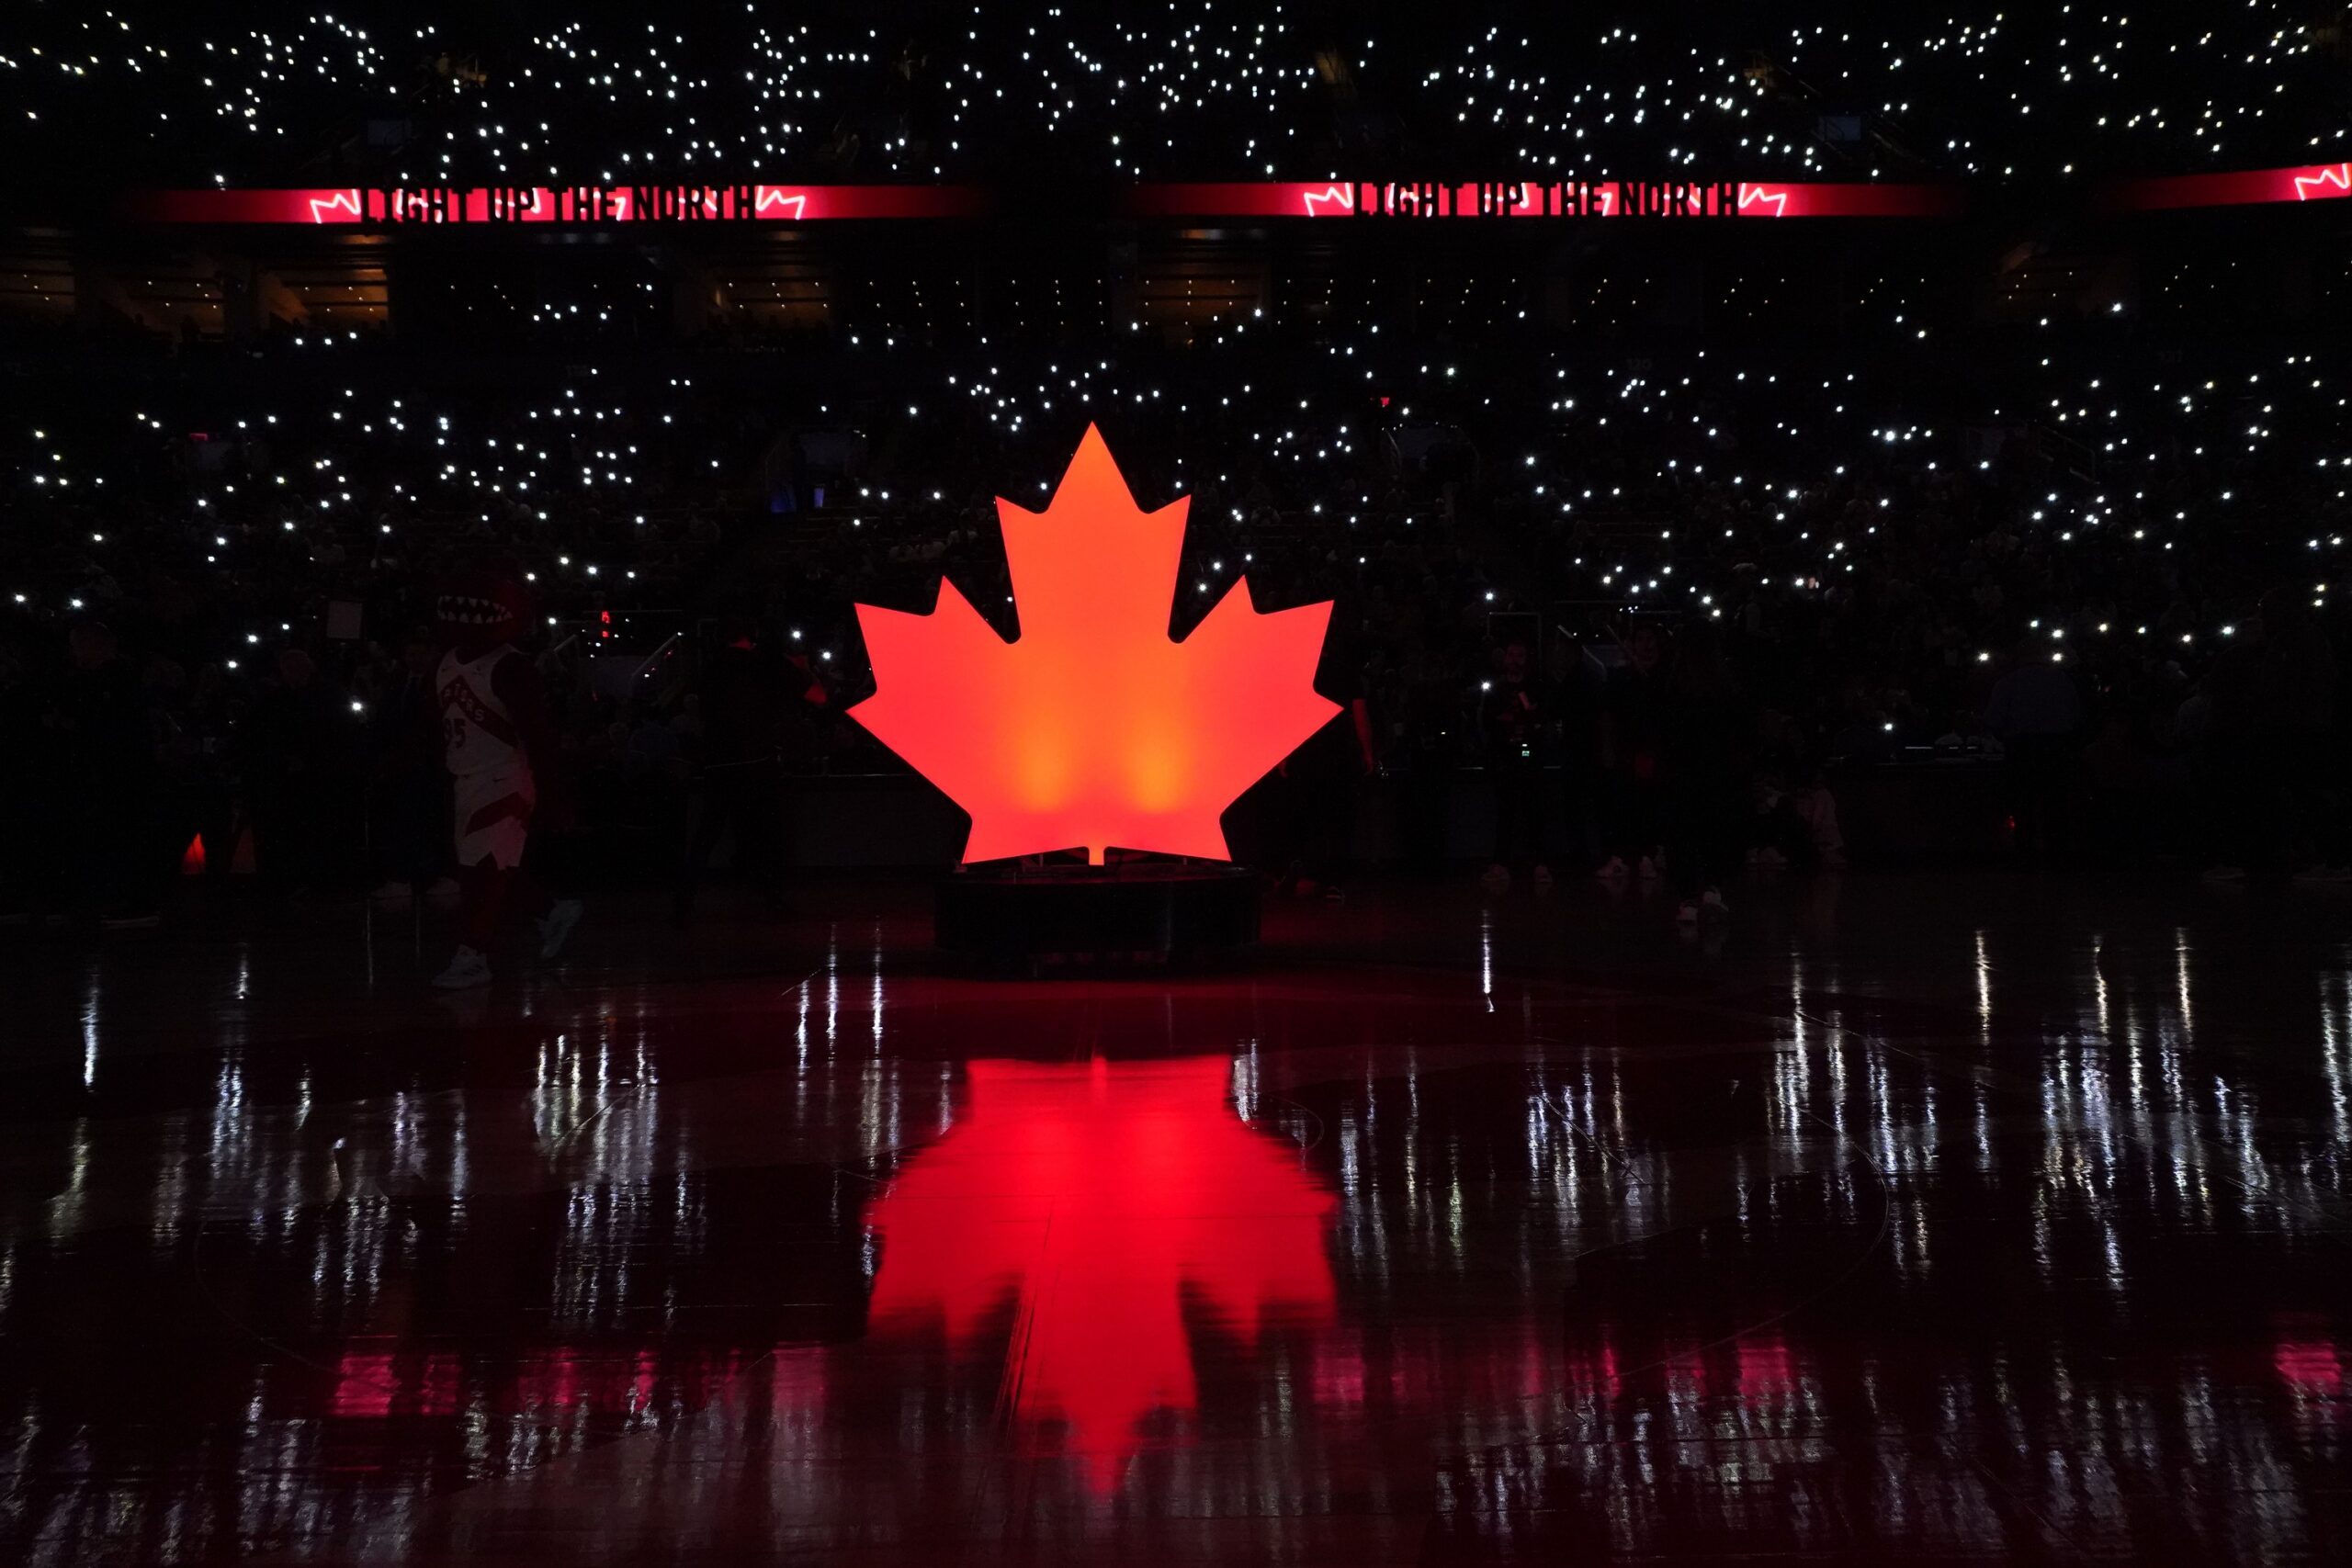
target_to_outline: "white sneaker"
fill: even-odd
[[[488,984],[492,977],[487,955],[470,946],[461,944],[456,951],[449,964],[431,983],[437,988],[451,990],[466,988]]]
[[[1659,874],[1658,868],[1652,857],[1645,855],[1639,859],[1637,873],[1641,880],[1645,882],[1657,880]]]
[[[1677,925],[1696,925],[1700,919],[1700,906],[1692,901],[1685,900],[1679,907],[1676,918]]]
[[[1727,917],[1730,912],[1719,891],[1713,888],[1707,888],[1700,900],[1701,913],[1718,918]]]
[[[1628,869],[1622,857],[1612,856],[1593,873],[1596,879],[1606,881],[1621,881],[1628,875]]]
[[[561,899],[553,903],[548,911],[537,923],[541,937],[540,954],[543,960],[551,960],[559,955],[582,916],[582,907],[577,899]]]
[[[445,875],[436,880],[424,890],[424,896],[430,900],[437,904],[455,903],[462,894],[458,884],[454,877]]]
[[[373,901],[388,905],[402,905],[412,902],[414,891],[409,882],[399,880],[389,880],[373,890],[370,897]]]
[[[1480,880],[1482,888],[1490,895],[1498,895],[1508,890],[1511,881],[1510,874],[1506,867],[1498,863],[1491,865],[1482,875]]]

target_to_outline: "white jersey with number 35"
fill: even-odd
[[[435,680],[443,722],[447,768],[453,774],[461,776],[515,771],[526,764],[520,737],[512,714],[493,688],[492,672],[503,660],[518,656],[511,647],[503,646],[471,660],[462,660],[455,651],[445,654]]]

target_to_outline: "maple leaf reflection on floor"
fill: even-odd
[[[1152,1412],[1196,1409],[1193,1357],[1181,1306],[1188,1292],[1237,1343],[1255,1346],[1263,1314],[1310,1325],[1329,1321],[1335,1295],[1324,1239],[1335,1199],[1301,1170],[1295,1150],[1248,1127],[1227,1103],[1230,1060],[1215,1056],[1136,1064],[1042,1065],[979,1060],[967,1065],[968,1104],[951,1133],[912,1159],[868,1216],[883,1247],[870,1311],[876,1332],[910,1331],[941,1321],[960,1348],[1011,1298],[1018,1306],[1007,1377],[1016,1420],[1034,1434],[1042,1423],[1065,1422],[1067,1450],[1083,1456],[1091,1485],[1107,1492],[1139,1445],[1136,1424]]]
[[[1148,514],[1138,511],[1098,430],[1090,425],[1046,511],[1036,513],[998,500],[1021,635],[1004,643],[951,583],[942,581],[934,611],[925,615],[856,605],[878,690],[850,713],[972,816],[967,863],[1083,847],[1096,864],[1108,846],[1222,860],[1229,857],[1219,820],[1226,807],[1338,711],[1311,683],[1331,609],[1328,603],[1261,615],[1239,580],[1181,644],[1168,637],[1189,498]]]

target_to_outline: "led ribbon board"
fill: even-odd
[[[369,230],[457,224],[546,224],[578,225],[797,223],[835,220],[969,218],[989,210],[987,188],[962,185],[795,186],[730,183],[532,187],[438,186],[147,191],[130,197],[125,213],[136,220],[168,223],[327,225]],[[1116,190],[1111,206],[1136,217],[1385,218],[1639,218],[1923,217],[1959,210],[1957,187],[1917,184],[1577,179],[1457,183],[1427,181],[1144,183]]]
[[[1137,509],[1098,430],[1090,425],[1046,512],[1033,513],[1000,497],[998,504],[1020,630],[1009,644],[944,579],[928,615],[855,606],[878,690],[849,714],[956,801],[973,819],[965,863],[1081,848],[1097,865],[1109,847],[1213,859],[1230,858],[1219,820],[1230,803],[1340,710],[1312,688],[1331,607],[1329,602],[1261,615],[1239,580],[1181,643],[1169,635],[1189,499],[1146,514]]]
[[[2111,211],[2146,211],[2210,207],[2303,202],[2352,197],[2352,162],[2329,164],[2155,177],[2122,182],[2101,192],[2099,207]]]
[[[982,215],[991,205],[985,187],[957,185],[794,186],[740,184],[556,187],[434,186],[160,190],[136,193],[124,203],[133,220],[165,223],[324,225],[373,230],[438,224],[795,223],[839,220],[960,219]],[[1385,181],[1141,183],[1117,192],[1115,208],[1137,218],[1585,219],[1933,218],[1957,214],[1968,193],[1957,183],[1580,179],[1515,181]],[[2087,200],[2097,210],[2114,212],[2335,199],[2352,196],[2352,163],[2125,180],[2092,189]]]
[[[1866,217],[1927,217],[1951,214],[1962,207],[1958,187],[1928,184],[1789,182],[1758,183],[1730,180],[1632,180],[1588,179],[1470,182],[1433,181],[1238,182],[1147,185],[1135,187],[1130,208],[1141,216],[1350,218],[1371,220]]]
[[[789,223],[844,220],[946,219],[974,216],[985,205],[976,188],[953,186],[790,186],[737,183],[713,186],[670,184],[551,187],[489,186],[373,186],[274,189],[161,190],[138,193],[125,204],[133,220],[164,223],[330,225],[368,230],[458,224],[618,225],[661,223]]]

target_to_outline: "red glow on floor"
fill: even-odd
[[[344,1418],[384,1418],[394,1415],[439,1417],[452,1415],[458,1406],[458,1367],[455,1356],[442,1353],[411,1359],[403,1368],[390,1352],[345,1350],[337,1365],[337,1382],[331,1413]]]
[[[959,1348],[1010,1300],[1017,1312],[1006,1382],[1015,1417],[1033,1432],[1049,1421],[1065,1423],[1064,1450],[1084,1455],[1091,1485],[1107,1492],[1140,1443],[1137,1424],[1154,1411],[1193,1412],[1198,1398],[1183,1303],[1208,1312],[1229,1340],[1253,1348],[1266,1314],[1309,1325],[1329,1320],[1334,1301],[1324,1234],[1335,1201],[1301,1169],[1295,1152],[1239,1122],[1227,1101],[1228,1059],[1206,1057],[1170,1062],[1065,1066],[981,1061],[967,1066],[969,1101],[954,1130],[910,1162],[869,1217],[884,1248],[871,1309],[877,1329],[905,1331],[941,1320]]]
[[[1588,1375],[1591,1384],[1599,1389],[1611,1401],[1616,1400],[1621,1393],[1622,1388],[1613,1346],[1603,1344],[1597,1358],[1589,1363]]]
[[[1774,1336],[1763,1338],[1741,1340],[1737,1347],[1738,1385],[1741,1401],[1751,1405],[1771,1402],[1787,1396],[1797,1385],[1790,1349],[1784,1338]]]
[[[2281,1379],[2301,1392],[2333,1395],[2341,1392],[2344,1380],[2341,1361],[2335,1345],[2323,1339],[2299,1339],[2281,1341],[2276,1348],[2273,1363]]]
[[[184,875],[201,875],[206,868],[206,854],[202,836],[198,834],[191,838],[181,858],[181,869]]]
[[[345,1353],[341,1361],[332,1413],[341,1417],[380,1417],[388,1414],[398,1388],[390,1355],[383,1353]]]

